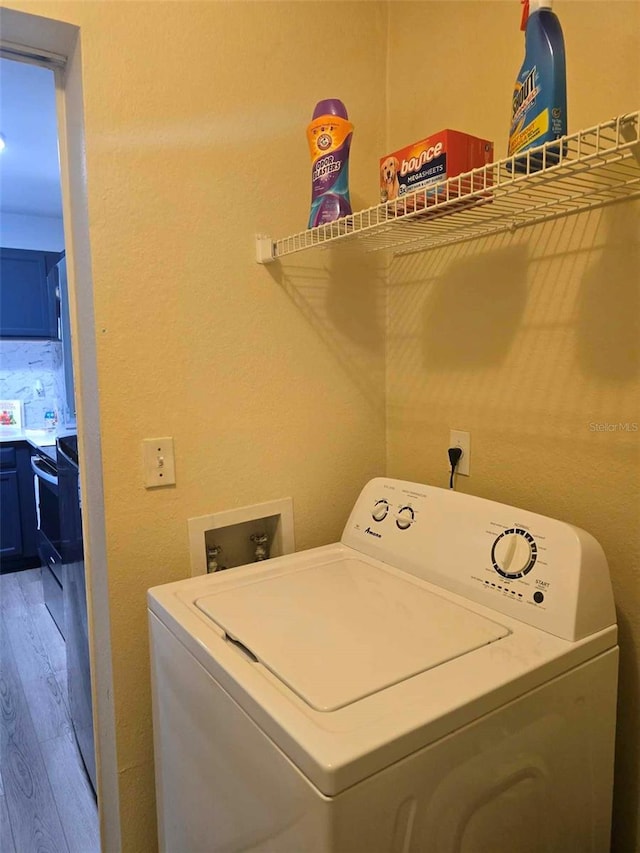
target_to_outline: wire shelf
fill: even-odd
[[[372,207],[327,224],[276,240],[262,236],[257,237],[257,260],[263,264],[306,249],[356,243],[365,252],[392,250],[395,255],[407,254],[509,230],[635,197],[640,197],[640,111],[636,111],[531,149],[523,155],[503,159],[407,195],[400,199]]]

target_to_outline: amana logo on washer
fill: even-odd
[[[368,534],[377,538],[382,538],[382,534],[372,530],[371,529],[370,527],[367,527],[364,532]]]

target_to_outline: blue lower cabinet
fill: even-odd
[[[0,514],[0,559],[4,560],[22,556],[22,532],[21,528],[18,478],[16,470],[0,470],[0,504],[2,508]]]
[[[0,568],[4,571],[12,571],[39,565],[36,532],[37,523],[36,519],[34,481],[30,463],[31,448],[25,441],[0,445],[0,503],[2,508],[0,515]]]

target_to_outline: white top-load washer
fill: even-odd
[[[383,853],[547,853],[605,853],[609,848],[618,652],[615,612],[607,563],[601,548],[589,534],[565,523],[476,497],[413,483],[378,477],[363,488],[339,543],[149,590],[156,781],[160,848],[173,853]]]

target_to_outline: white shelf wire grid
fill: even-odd
[[[369,208],[334,221],[281,239],[258,237],[258,260],[266,263],[306,249],[355,242],[366,252],[390,250],[397,255],[419,251],[509,230],[635,197],[640,197],[640,111],[635,111],[529,150],[525,154],[506,158],[446,180],[398,199]]]

